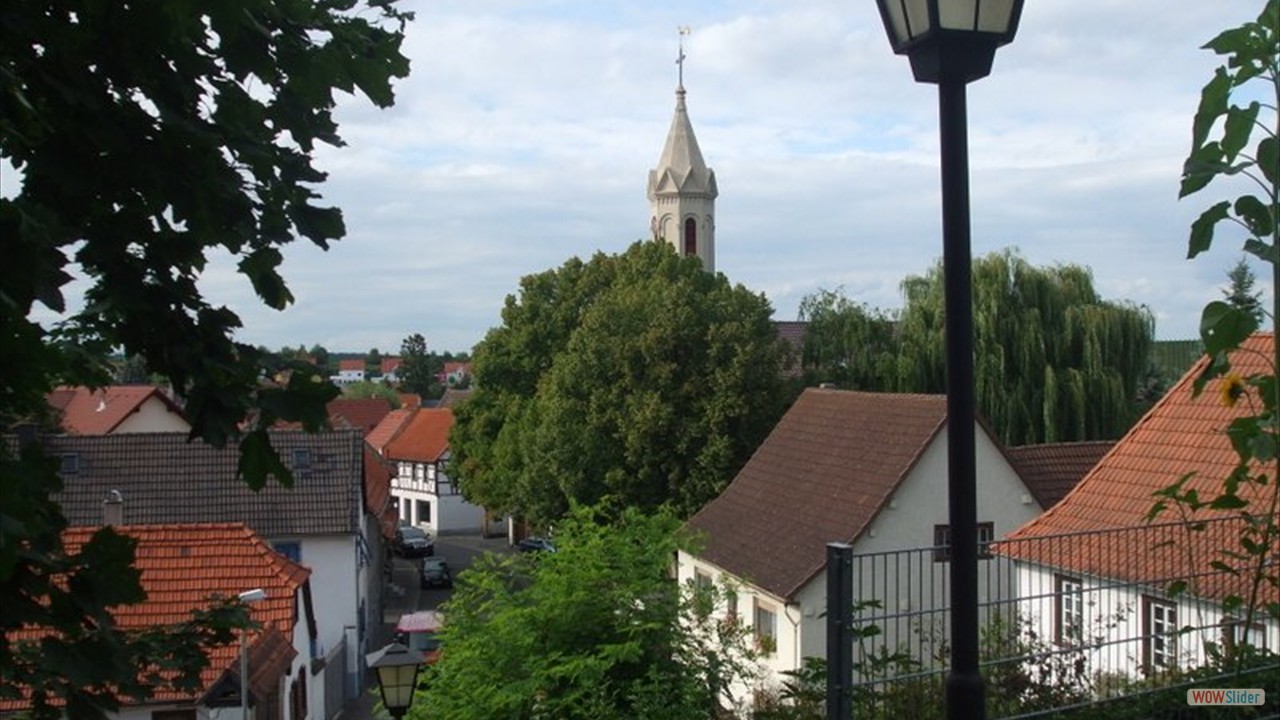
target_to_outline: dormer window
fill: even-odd
[[[292,450],[293,466],[293,470],[305,470],[310,469],[312,461],[311,449],[301,448]]]

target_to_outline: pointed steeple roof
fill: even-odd
[[[665,145],[656,168],[649,173],[648,196],[652,201],[658,194],[700,195],[714,199],[718,194],[714,171],[707,167],[698,144],[687,112],[685,98],[686,92],[682,84],[676,90],[676,109]]]

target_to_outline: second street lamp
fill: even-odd
[[[949,720],[985,718],[984,690],[978,659],[976,458],[974,424],[975,417],[971,259],[966,102],[966,84],[989,74],[996,49],[1012,40],[1021,14],[1022,0],[876,0],[895,53],[908,55],[916,81],[938,84],[943,228],[947,405],[949,518],[951,533],[951,663],[946,682],[946,710]]]

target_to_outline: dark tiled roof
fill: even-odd
[[[1098,462],[1115,445],[1115,441],[1084,441],[1076,442],[1049,443],[1006,448],[1007,455],[1024,482],[1032,492],[1041,507],[1048,508],[1060,501]]]
[[[1063,500],[1007,537],[1016,540],[1105,529],[1142,527],[1155,499],[1151,494],[1190,474],[1183,490],[1195,490],[1203,501],[1216,495],[1239,460],[1225,431],[1231,423],[1263,406],[1252,388],[1232,406],[1222,400],[1223,379],[1210,381],[1199,396],[1192,398],[1192,385],[1210,361],[1204,356],[1115,446]],[[1046,543],[1010,543],[999,552],[1092,574],[1139,581],[1176,576],[1188,569],[1208,571],[1210,561],[1224,559],[1213,548],[1234,547],[1240,526],[1233,519],[1238,512],[1203,508],[1194,515],[1198,520],[1225,519],[1205,533],[1183,533],[1159,547],[1146,536],[1132,532],[1133,548],[1097,547],[1106,537],[1092,534]],[[1247,340],[1230,358],[1233,372],[1243,377],[1274,372],[1268,360],[1274,357],[1274,335],[1260,332]],[[1197,593],[1217,597],[1240,590],[1225,572],[1210,580],[1202,580]],[[1242,488],[1242,497],[1256,504],[1260,501],[1253,484]],[[1171,511],[1156,520],[1178,521],[1177,514]],[[1272,587],[1268,600],[1280,599]],[[1254,472],[1267,472],[1259,466]]]
[[[104,436],[58,436],[42,438],[47,455],[75,454],[78,471],[63,474],[64,490],[55,495],[71,525],[94,525],[103,522],[102,502],[110,490],[119,490],[124,497],[124,522],[130,524],[213,522],[245,522],[256,532],[266,538],[355,533],[362,508],[363,465],[361,432],[347,430],[312,434],[294,431],[272,431],[270,440],[295,475],[295,486],[286,489],[273,480],[260,492],[253,492],[236,474],[240,451],[233,443],[220,450],[199,441],[188,442],[186,433],[141,433]],[[294,464],[301,451],[308,451],[310,463],[305,469]]]
[[[883,506],[945,422],[945,396],[856,392],[807,388],[724,492],[690,519],[688,527],[704,538],[698,556],[783,598],[790,598],[823,567],[826,542],[853,542]]]

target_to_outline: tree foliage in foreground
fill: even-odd
[[[346,232],[339,209],[318,205],[316,188],[326,177],[311,164],[316,144],[342,145],[332,115],[336,91],[361,92],[382,108],[393,103],[391,81],[409,72],[399,49],[407,16],[388,1],[323,3],[258,0],[103,3],[64,1],[9,4],[0,16],[0,157],[16,171],[0,203],[0,229],[5,255],[0,275],[0,421],[6,427],[42,414],[45,394],[56,385],[107,383],[107,358],[116,353],[139,358],[149,371],[169,380],[183,402],[196,437],[219,446],[238,440],[242,450],[241,475],[257,488],[273,476],[287,483],[289,475],[265,433],[277,419],[300,421],[311,430],[326,422],[325,402],[337,393],[310,365],[299,364],[284,387],[261,382],[260,351],[232,338],[241,321],[232,310],[207,303],[197,285],[211,255],[230,255],[265,305],[283,310],[293,299],[279,271],[282,246],[300,236],[323,248]],[[66,552],[59,537],[67,522],[48,495],[59,487],[56,467],[33,446],[19,454],[0,444],[0,682],[0,694],[12,698],[24,685],[44,700],[66,702],[76,717],[95,717],[118,706],[118,696],[152,692],[136,683],[138,668],[175,652],[187,669],[205,662],[198,633],[185,632],[135,638],[106,621],[110,604],[141,600],[137,574],[130,574],[131,549],[105,528],[76,554]],[[32,317],[37,302],[57,314],[67,311],[63,294],[74,266],[85,278],[84,306],[52,330]],[[51,629],[37,652],[8,640],[9,633],[27,624]],[[115,585],[107,592],[92,578],[109,577]],[[137,662],[102,662],[105,655]]]
[[[598,254],[586,263],[574,257],[558,269],[522,278],[519,297],[508,296],[502,322],[476,347],[473,366],[477,386],[469,400],[457,409],[451,449],[460,486],[467,499],[497,511],[514,511],[539,524],[554,521],[574,502],[591,505],[608,496],[647,510],[668,504],[685,517],[719,494],[782,414],[781,347],[766,298],[704,271],[696,258],[682,257],[664,243],[638,242],[621,255]]]
[[[669,576],[681,522],[669,512],[647,515],[631,508],[617,514],[579,507],[557,525],[555,552],[501,557],[490,554],[458,578],[456,594],[442,610],[447,618],[441,659],[425,676],[426,691],[415,701],[409,717],[471,720],[547,718],[593,720],[667,718],[674,720],[706,720],[734,702],[728,693],[732,680],[751,678],[753,654],[744,642],[748,629],[739,622],[717,619],[712,610],[724,593],[714,588],[681,587]]]
[[[1117,438],[1129,428],[1142,407],[1134,401],[1148,373],[1154,321],[1147,308],[1102,300],[1095,290],[1089,270],[1072,264],[1039,269],[1011,250],[973,260],[975,393],[979,410],[1006,444]],[[945,357],[943,269],[940,262],[924,276],[910,276],[902,283],[905,305],[896,320],[827,290],[806,298],[802,305],[810,324],[805,343],[804,370],[811,382],[832,381],[850,389],[934,393],[945,392]]]

